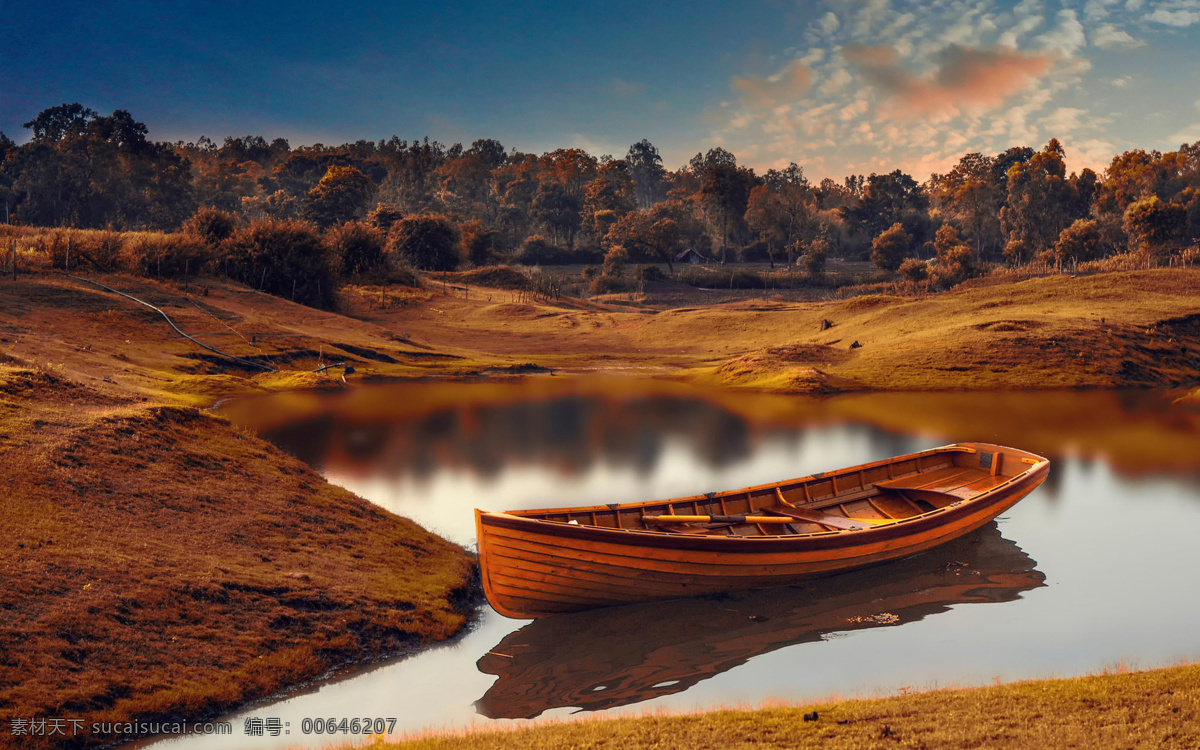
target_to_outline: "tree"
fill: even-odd
[[[765,243],[771,268],[773,268],[776,251],[788,245],[788,220],[777,194],[764,184],[753,188],[748,199],[745,219],[749,227],[758,234],[761,241]]]
[[[414,267],[422,270],[449,271],[456,269],[459,263],[457,248],[459,241],[459,232],[447,217],[440,215],[424,214],[403,219],[396,223],[389,234],[387,248],[390,255],[403,259]]]
[[[304,217],[322,227],[328,227],[340,224],[359,218],[365,213],[367,204],[375,191],[375,185],[366,175],[354,167],[333,165],[329,167],[317,185],[306,194],[302,210]]]
[[[872,243],[871,261],[882,270],[896,271],[905,257],[911,252],[913,237],[905,231],[902,224],[897,222],[877,236]]]
[[[684,235],[678,223],[664,212],[651,210],[645,211],[634,211],[627,214],[615,223],[605,237],[605,244],[609,247],[621,246],[630,255],[666,262],[669,269],[673,271],[673,258],[684,249]]]
[[[462,256],[475,267],[480,267],[491,264],[497,256],[501,234],[497,229],[486,227],[481,220],[473,220],[462,224],[461,229]]]
[[[891,173],[870,175],[861,191],[861,197],[840,209],[843,216],[850,224],[869,236],[876,236],[893,224],[902,220],[905,214],[926,215],[928,210],[928,199],[918,183],[910,176],[900,170],[896,170]],[[909,231],[918,229],[911,218]],[[924,241],[925,237],[918,237],[918,241]]]
[[[1054,257],[1058,263],[1069,262],[1082,262],[1097,259],[1101,254],[1101,235],[1097,221],[1092,219],[1077,219],[1061,233],[1053,248]]]
[[[751,190],[757,181],[751,170],[738,167],[732,155],[722,149],[713,149],[708,153],[721,152],[704,167],[704,176],[698,195],[701,204],[719,242],[722,263],[726,262],[728,242],[733,233],[739,233],[745,225],[744,219]],[[728,160],[720,155],[728,154]]]
[[[1156,195],[1133,202],[1126,210],[1124,216],[1124,224],[1132,248],[1147,255],[1156,262],[1163,261],[1179,248],[1186,238],[1188,217],[1186,209],[1176,204],[1161,201]]]
[[[579,229],[582,221],[582,200],[558,182],[547,182],[540,185],[533,197],[531,208],[533,218],[550,228],[554,243],[558,245],[560,234],[568,243],[573,245],[575,232]]]
[[[806,273],[814,280],[822,277],[831,248],[830,244],[825,239],[816,239],[810,243],[807,250],[802,257],[802,264]]]
[[[217,266],[221,272],[254,288],[310,306],[331,309],[336,299],[335,290],[334,262],[313,225],[304,222],[267,219],[252,222],[237,229],[218,249]]]
[[[338,265],[343,276],[366,274],[381,268],[384,264],[384,254],[385,236],[379,229],[369,224],[358,222],[347,222],[342,225],[330,228],[325,234],[325,242],[331,254],[332,260]]]
[[[1070,187],[1066,179],[1062,148],[1056,139],[1052,139],[1044,149],[1023,163],[1015,163],[1008,172],[1007,185],[1007,204],[1000,211],[1001,227],[1008,241],[1019,240],[1035,255],[1049,249],[1070,221],[1073,198]]]
[[[632,179],[635,184],[635,193],[638,207],[646,209],[666,197],[663,188],[666,173],[658,149],[648,140],[643,139],[629,147],[625,160],[629,167]]]

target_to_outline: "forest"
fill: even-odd
[[[798,164],[758,173],[718,146],[674,170],[667,169],[655,145],[643,139],[619,157],[570,147],[537,155],[507,149],[497,140],[479,139],[468,145],[397,139],[292,147],[285,139],[249,136],[170,143],[150,141],[147,126],[122,109],[106,117],[75,102],[45,109],[26,124],[32,137],[20,146],[0,132],[0,194],[15,264],[17,237],[41,244],[57,267],[71,267],[71,233],[38,231],[49,228],[103,230],[75,238],[75,262],[154,275],[178,275],[207,270],[312,304],[328,306],[337,279],[404,268],[446,270],[504,263],[530,265],[592,264],[593,292],[618,291],[628,263],[667,264],[696,259],[716,265],[747,262],[792,267],[818,279],[828,259],[871,260],[881,273],[929,287],[944,288],[993,268],[1038,263],[1059,269],[1114,258],[1152,265],[1200,262],[1200,141],[1166,153],[1136,149],[1115,156],[1101,175],[1088,168],[1067,174],[1064,149],[1056,138],[1039,149],[1016,145],[998,154],[965,153],[951,170],[921,183],[901,170],[811,183]]]

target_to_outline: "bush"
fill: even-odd
[[[135,233],[126,236],[127,240],[122,253],[122,263],[129,270],[140,275],[179,278],[200,272],[213,259],[214,250],[196,234],[180,233],[167,234],[161,233]]]
[[[880,233],[872,242],[871,261],[882,270],[896,271],[905,257],[910,253],[913,245],[913,237],[903,229],[902,223],[895,223],[888,229]]]
[[[902,278],[915,284],[925,281],[929,276],[929,267],[927,262],[914,258],[906,258],[901,264],[898,270]]]
[[[325,235],[325,242],[331,257],[338,265],[343,276],[359,275],[373,272],[383,267],[385,259],[384,252],[385,237],[379,229],[368,224],[357,222],[348,222],[340,226],[329,229]]]
[[[255,221],[238,229],[222,244],[215,260],[218,272],[262,291],[314,307],[332,309],[335,299],[335,285],[334,264],[315,227],[302,221],[266,219]]]
[[[655,265],[639,265],[635,270],[635,277],[643,282],[659,282],[667,280],[667,276],[659,266]]]
[[[226,211],[210,207],[200,209],[182,225],[182,232],[196,236],[211,247],[215,247],[232,235],[239,225],[238,219],[232,214]]]
[[[593,278],[589,286],[589,292],[594,295],[616,293],[632,292],[637,290],[637,283],[632,279],[607,275],[601,275]]]
[[[573,255],[565,249],[555,245],[541,235],[532,235],[525,240],[514,257],[514,262],[528,266],[543,265],[563,265],[573,262]]]
[[[498,256],[498,244],[500,240],[500,232],[494,229],[486,227],[480,220],[472,220],[462,225],[462,255],[467,261],[475,266],[480,267],[493,264]]]
[[[394,224],[404,218],[403,212],[399,209],[389,204],[379,203],[374,209],[367,213],[365,220],[367,223],[382,231],[385,235],[389,232]]]
[[[802,267],[811,278],[818,279],[823,276],[826,264],[831,248],[830,244],[825,239],[817,239],[811,243],[801,259]]]
[[[459,232],[447,217],[435,214],[423,214],[399,220],[388,235],[387,250],[394,261],[405,261],[416,269],[438,271],[454,271],[461,261],[458,254]]]
[[[1068,262],[1084,262],[1096,259],[1100,256],[1101,236],[1097,221],[1088,219],[1079,219],[1061,232],[1053,248],[1054,259],[1059,263]]]

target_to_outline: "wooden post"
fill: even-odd
[[[70,259],[71,239],[70,233],[68,234],[67,239],[65,260],[64,265],[64,269],[68,272],[70,271],[70,267],[69,263]]]
[[[16,240],[14,239],[10,241],[11,251],[11,260],[12,278],[14,282],[17,280],[17,270],[16,247]]]

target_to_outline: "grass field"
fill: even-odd
[[[794,707],[767,707],[756,710],[725,710],[689,715],[666,715],[542,724],[518,729],[426,736],[396,743],[378,742],[367,747],[401,750],[560,750],[597,747],[636,750],[659,748],[776,748],[852,750],[863,748],[922,748],[933,750],[1057,748],[1187,750],[1200,746],[1200,666],[1190,665],[1151,671],[1008,684],[982,688],[946,690],[867,700],[834,701]]]
[[[320,312],[219,280],[163,282],[121,275],[98,278],[165,311],[185,331],[223,352],[264,366],[231,362],[173,332],[155,311],[96,287],[52,272],[0,280],[0,716],[69,715],[105,721],[164,716],[205,717],[313,678],[335,665],[370,659],[451,635],[466,622],[475,564],[463,550],[328,484],[316,473],[257,438],[197,408],[219,399],[302,388],[344,388],[371,380],[453,378],[511,380],[529,372],[616,374],[800,394],[842,391],[1158,386],[1194,383],[1200,378],[1200,269],[1117,272],[1077,278],[1057,276],[961,289],[930,297],[867,296],[817,303],[773,298],[771,294],[719,304],[666,308],[650,299],[563,299],[540,302],[509,289],[429,282],[424,288],[353,286],[343,290],[341,313]],[[345,387],[341,368],[312,372],[325,364],[345,362],[355,367]]]

